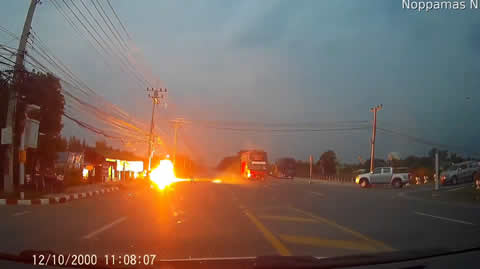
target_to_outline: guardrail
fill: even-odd
[[[319,180],[332,182],[347,183],[354,183],[355,181],[355,179],[353,178],[344,177],[332,176],[321,176],[317,177],[313,177],[312,180]]]
[[[311,178],[312,181],[319,181],[337,183],[355,183],[355,178],[344,177],[334,176],[315,176]],[[310,180],[310,179],[307,175],[307,177],[303,176],[297,176],[296,178],[302,179],[305,180]]]

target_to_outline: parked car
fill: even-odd
[[[449,167],[444,171],[440,173],[440,181],[442,185],[452,184],[455,185],[459,183],[466,182],[473,182],[475,173],[480,170],[479,161],[468,161],[460,163],[454,164]]]
[[[405,184],[409,182],[409,175],[408,171],[403,168],[381,167],[376,167],[372,172],[361,174],[356,177],[355,182],[363,188],[367,187],[373,184],[390,184],[396,188],[401,188]]]

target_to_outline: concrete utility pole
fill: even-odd
[[[381,104],[370,109],[370,111],[374,113],[374,117],[372,134],[371,143],[371,155],[370,172],[373,172],[374,167],[375,153],[375,147],[376,129],[377,115],[377,111],[381,110],[383,107],[383,105]]]
[[[7,145],[5,152],[6,164],[3,177],[4,179],[4,192],[9,193],[14,192],[14,175],[13,171],[14,165],[15,143],[15,119],[17,100],[18,90],[13,87],[9,87],[8,100],[8,106],[6,122],[6,128],[11,134],[11,143]],[[16,57],[16,60],[14,68],[14,74],[13,81],[15,87],[19,80],[19,76],[24,69],[24,61],[27,42],[31,27],[33,16],[38,0],[31,0],[25,21]]]
[[[173,124],[174,130],[174,148],[173,163],[175,167],[176,161],[177,143],[178,129],[184,125],[186,123],[190,123],[181,118],[176,118],[178,119],[171,120],[169,121]]]
[[[148,95],[152,100],[153,105],[152,112],[149,137],[148,146],[148,150],[147,155],[149,162],[148,166],[148,170],[150,170],[151,166],[151,160],[153,155],[152,152],[152,145],[153,141],[152,141],[154,125],[154,121],[155,109],[156,105],[161,103],[162,102],[166,105],[167,93],[167,89],[165,88],[147,88],[147,92],[151,92]]]
[[[310,184],[312,179],[313,165],[313,157],[311,154],[309,157],[309,165],[310,165],[309,169],[310,167],[309,172],[309,182]]]

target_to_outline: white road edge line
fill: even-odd
[[[83,237],[85,239],[89,239],[96,235],[105,231],[126,220],[128,218],[126,217],[122,217],[118,219],[117,219],[114,221],[88,234]]]
[[[23,212],[18,212],[12,215],[13,216],[15,217],[18,216],[24,215],[30,213],[30,211],[21,211]]]
[[[430,217],[444,220],[459,223],[469,225],[476,225],[470,222],[459,220],[454,219],[445,217],[437,216],[424,213],[420,212],[418,212],[414,211],[415,214],[419,215],[426,216]]]

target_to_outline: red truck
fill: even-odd
[[[247,150],[240,153],[241,167],[241,173],[244,178],[249,179],[258,179],[262,180],[266,179],[268,166],[267,154],[265,151],[259,150]]]

